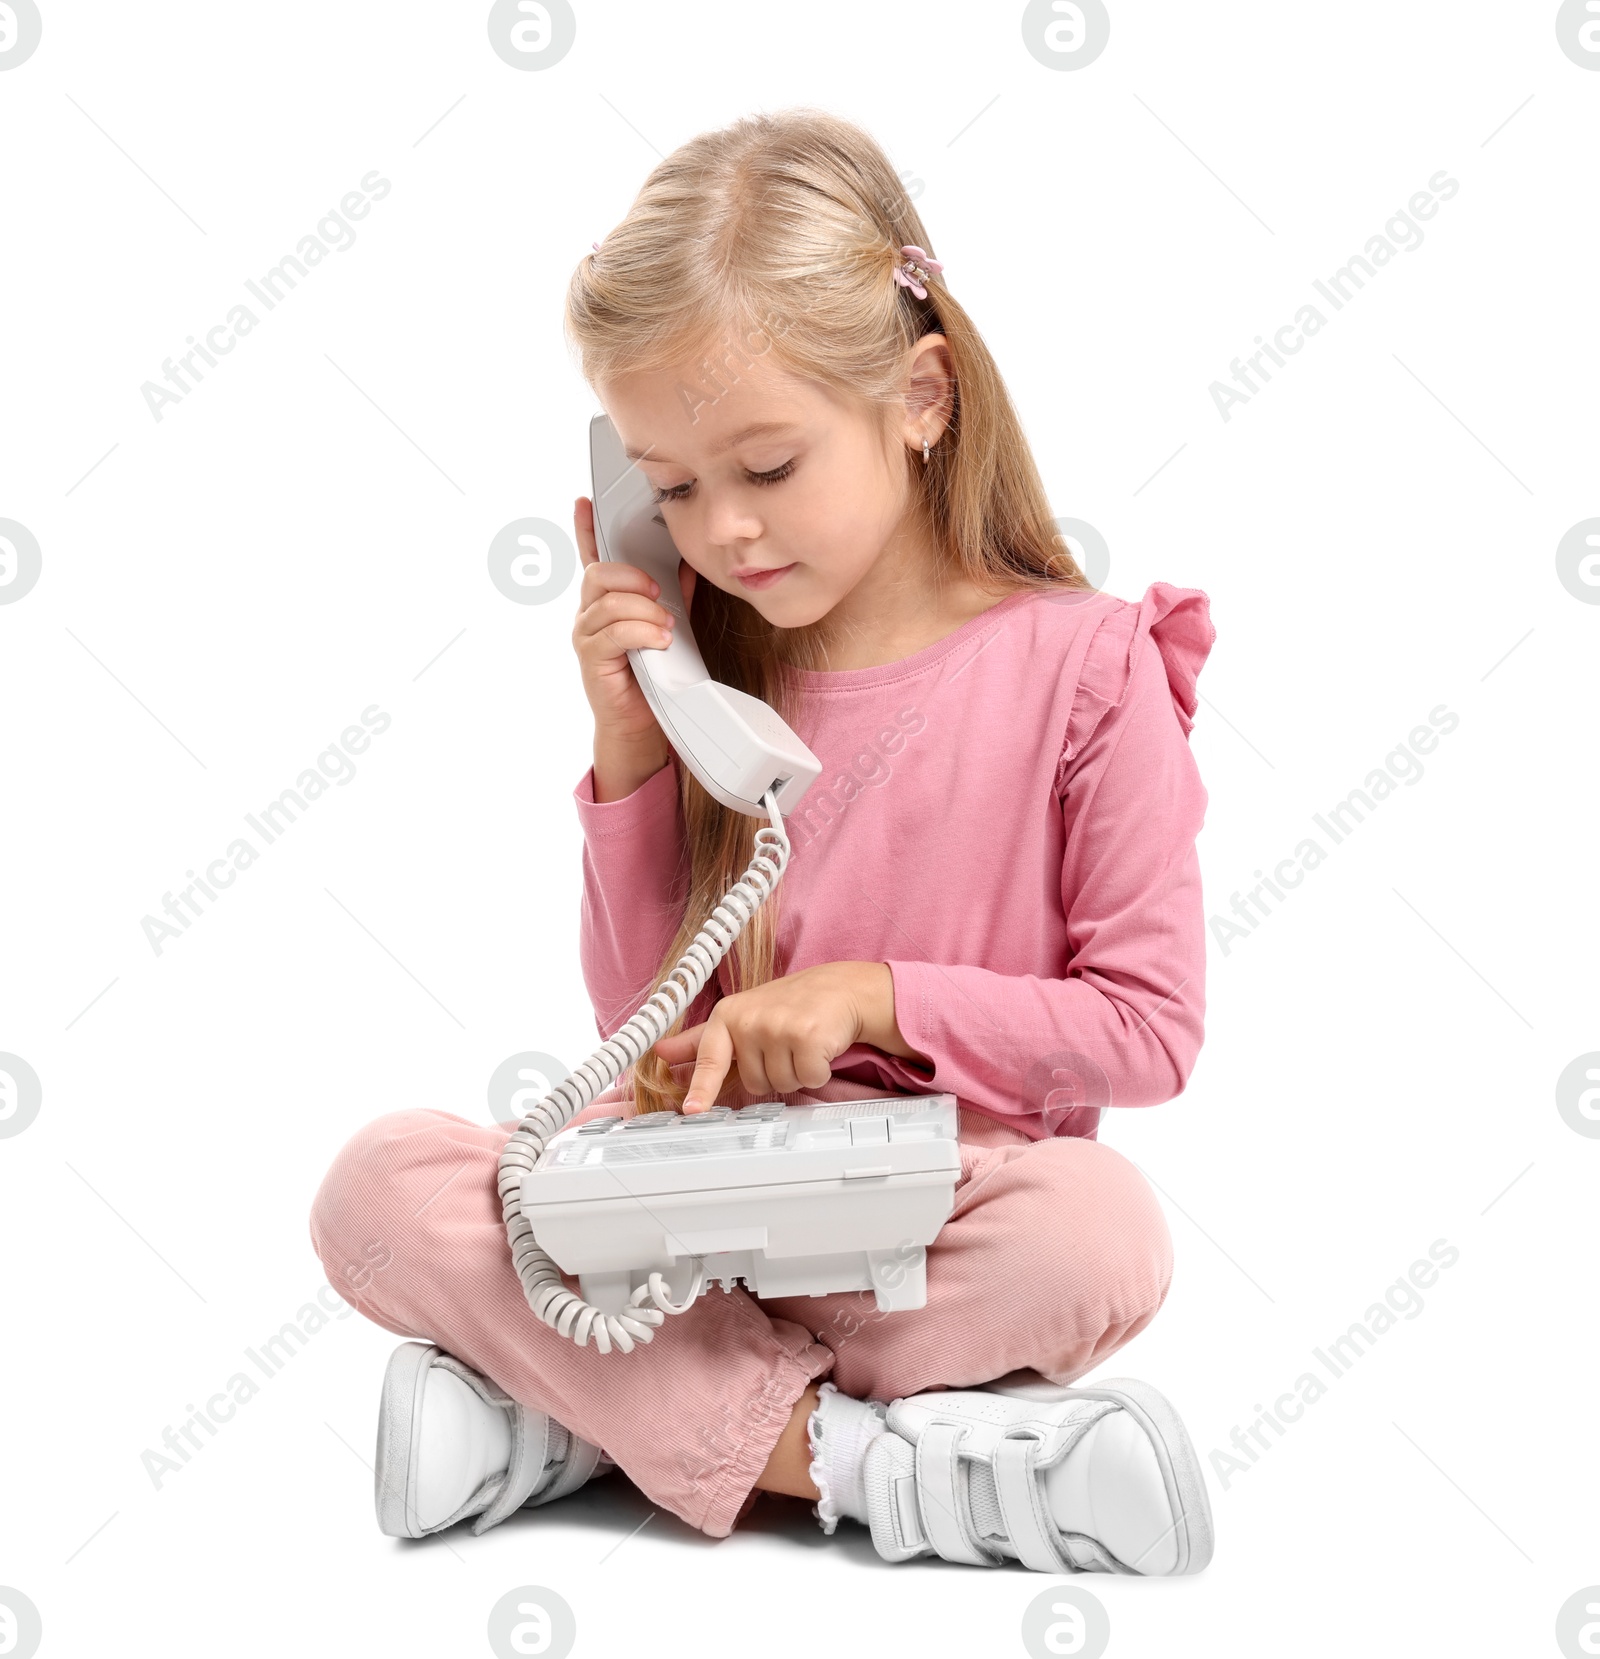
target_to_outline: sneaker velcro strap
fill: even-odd
[[[995,1448],[991,1459],[996,1491],[1008,1539],[1020,1560],[1031,1570],[1052,1573],[1073,1571],[1078,1564],[1057,1544],[1061,1532],[1045,1509],[1041,1484],[1035,1469],[1041,1443],[1034,1435],[1004,1437]]]
[[[523,1507],[534,1507],[563,1496],[585,1483],[593,1474],[601,1456],[601,1449],[569,1432],[567,1456],[547,1489],[526,1500]]]
[[[916,1485],[921,1519],[927,1539],[939,1556],[949,1561],[988,1566],[998,1564],[999,1558],[980,1547],[970,1510],[968,1488],[958,1448],[968,1431],[967,1425],[948,1422],[932,1422],[922,1428],[917,1438],[915,1458]]]
[[[473,1535],[480,1535],[503,1520],[524,1503],[534,1490],[545,1468],[550,1446],[552,1421],[547,1414],[531,1411],[514,1401],[511,1416],[511,1447],[506,1475],[495,1498],[473,1524]]]

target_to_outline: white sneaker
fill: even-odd
[[[564,1495],[617,1465],[597,1447],[574,1435],[549,1415],[522,1406],[488,1380],[436,1346],[410,1341],[394,1350],[386,1371],[379,1417],[375,1469],[375,1500],[379,1529],[388,1536],[418,1538],[475,1516],[474,1534],[482,1534],[519,1507],[533,1507]]]
[[[1156,1389],[1132,1379],[1111,1378],[1082,1389],[1051,1384],[1033,1371],[1012,1373],[978,1390],[928,1392],[891,1402],[884,1431],[868,1447],[862,1468],[872,1540],[879,1555],[893,1562],[924,1555],[994,1567],[1012,1559],[1043,1573],[1090,1571],[1148,1575],[1198,1574],[1210,1562],[1215,1536],[1200,1463],[1178,1413]]]

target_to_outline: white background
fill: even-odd
[[[376,1532],[367,1467],[389,1334],[353,1315],[334,1321],[159,1490],[140,1458],[324,1284],[306,1232],[310,1198],[339,1145],[380,1112],[429,1105],[488,1122],[487,1078],[519,1049],[580,1060],[597,1041],[576,958],[580,841],[571,801],[592,733],[569,641],[574,596],[519,606],[487,579],[488,542],[518,516],[569,523],[595,400],[568,360],[559,312],[571,267],[620,217],[658,155],[748,110],[814,102],[865,124],[905,175],[951,287],[979,322],[1016,398],[1054,505],[1107,537],[1110,591],[1135,600],[1158,579],[1207,592],[1217,633],[1192,742],[1211,801],[1201,844],[1208,914],[1221,915],[1443,703],[1460,726],[1247,940],[1211,949],[1207,1046],[1177,1102],[1109,1116],[1101,1132],[1159,1185],[1178,1255],[1166,1309],[1108,1368],[1170,1394],[1207,1462],[1217,1556],[1194,1580],[1076,1579],[1110,1610],[1112,1655],[1554,1654],[1557,1608],[1597,1581],[1593,1187],[1600,1149],[1557,1114],[1556,1077],[1600,1041],[1595,963],[1595,673],[1600,614],[1556,579],[1557,542],[1599,508],[1593,175],[1600,83],[1558,49],[1555,4],[1120,4],[1099,60],[1062,73],[1025,50],[1020,7],[587,3],[561,63],[523,73],[489,49],[485,5],[143,6],[45,1],[41,47],[0,81],[0,505],[43,549],[38,585],[0,612],[0,1043],[41,1077],[39,1118],[0,1146],[5,1362],[0,1577],[41,1609],[45,1653],[483,1653],[489,1607],[519,1583],[550,1585],[577,1611],[580,1653],[1024,1653],[1018,1625],[1042,1575],[877,1559],[863,1528],[824,1538],[803,1505],[764,1501],[731,1538],[711,1541],[614,1479],[498,1528],[405,1545]],[[393,718],[358,766],[159,956],[140,925],[375,702]],[[393,191],[189,396],[154,421],[139,390],[375,168]],[[1268,1453],[1224,1485],[1208,1459],[1441,1238],[1460,1260]],[[1209,392],[1444,168],[1460,191],[1260,394],[1223,421]]]

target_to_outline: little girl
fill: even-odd
[[[475,1532],[618,1467],[653,1501],[714,1538],[728,1535],[764,1491],[808,1499],[825,1532],[849,1517],[889,1562],[921,1556],[1055,1572],[1197,1573],[1210,1560],[1213,1530],[1197,1456],[1177,1412],[1152,1386],[1121,1377],[1072,1388],[1151,1321],[1169,1290],[1172,1248],[1159,1206],[1133,1164],[1095,1139],[1102,1108],[1157,1104],[1183,1091],[1202,1041],[1204,936],[1196,840],[1207,799],[1189,749],[1198,674],[1214,640],[1205,594],[1155,583],[1136,605],[1093,589],[1065,549],[1005,385],[883,153],[859,128],[817,111],[751,117],[686,144],[654,170],[625,218],[572,276],[566,318],[585,375],[650,484],[677,549],[684,602],[711,675],[776,707],[824,765],[791,821],[788,872],[673,1032],[577,1118],[782,1098],[794,1103],[945,1091],[958,1099],[962,1171],[952,1213],[926,1254],[926,1306],[881,1314],[868,1291],[773,1299],[713,1289],[629,1352],[578,1345],[531,1314],[509,1255],[495,1175],[506,1132],[430,1108],[382,1116],[343,1147],[316,1196],[310,1233],[330,1277],[370,1319],[401,1336],[380,1402],[376,1502],[383,1532],[417,1538],[473,1517]],[[758,821],[718,804],[678,762],[633,678],[626,652],[662,647],[672,619],[644,571],[596,559],[592,503],[580,497],[574,523],[585,566],[573,641],[595,722],[593,762],[573,792],[584,839],[581,966],[604,1038],[636,1013],[749,862]]]

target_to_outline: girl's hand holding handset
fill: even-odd
[[[657,599],[660,590],[653,579],[637,567],[600,559],[595,538],[592,501],[579,496],[574,511],[575,534],[584,570],[572,641],[580,663],[584,689],[595,718],[594,765],[595,801],[622,800],[668,763],[671,748],[628,664],[628,649],[663,649],[671,641],[674,617]],[[697,573],[684,561],[678,571],[686,614],[689,609]]]

